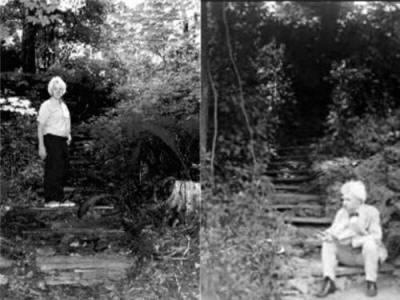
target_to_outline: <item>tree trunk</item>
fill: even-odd
[[[36,26],[30,22],[25,21],[23,26],[22,41],[22,65],[24,73],[36,73],[35,50],[35,46],[37,30]]]
[[[201,42],[201,83],[202,81],[201,90],[201,95],[200,118],[200,149],[201,159],[203,159],[204,155],[207,151],[207,142],[208,122],[209,100],[209,84],[207,75],[208,73],[208,62],[207,64],[208,57],[207,53],[208,47],[207,48],[208,40],[207,20],[208,6],[203,0],[201,3]]]

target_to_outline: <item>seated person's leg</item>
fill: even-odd
[[[371,238],[364,240],[364,242],[362,248],[362,254],[364,262],[365,273],[367,281],[371,281],[376,282],[377,278],[378,269],[379,255],[379,247],[375,240]]]

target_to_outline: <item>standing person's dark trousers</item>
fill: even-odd
[[[68,165],[68,153],[67,138],[53,135],[47,133],[44,137],[44,144],[46,149],[47,155],[45,162],[44,187],[45,201],[48,202],[53,201],[62,202],[64,199],[64,192],[63,188],[67,177]]]

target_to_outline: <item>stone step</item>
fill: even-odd
[[[340,265],[336,267],[336,277],[345,276],[362,275],[366,272],[364,272],[364,267],[353,267]],[[310,263],[311,270],[311,274],[318,277],[322,276],[322,265],[320,261],[317,261]],[[379,269],[379,273],[392,273],[396,269],[394,265],[386,263],[383,263],[380,267]]]
[[[321,218],[317,217],[298,217],[288,216],[284,218],[288,223],[295,224],[299,226],[303,225],[307,226],[308,225],[317,226],[324,225],[328,226],[332,223],[333,219],[332,218],[324,217]]]
[[[315,202],[319,202],[323,199],[321,195],[315,194],[309,194],[289,193],[274,193],[271,197],[271,201],[276,203],[283,204],[305,202],[310,202],[314,201]]]
[[[286,175],[288,176],[292,175],[311,175],[309,170],[293,170],[287,169],[289,170],[269,170],[263,173],[268,176]]]
[[[300,164],[305,164],[310,165],[311,161],[312,161],[309,155],[301,155],[289,154],[287,155],[278,155],[272,158],[272,161],[275,162],[281,163],[282,162],[289,162],[287,161],[294,162]]]
[[[87,160],[81,159],[78,160],[76,159],[72,160],[70,160],[69,164],[71,164],[69,165],[73,167],[76,166],[86,166],[91,164],[91,162]]]
[[[76,191],[76,188],[75,187],[71,187],[67,186],[63,188],[65,194],[70,194]],[[38,194],[40,195],[44,194],[44,188],[39,188],[37,191]]]
[[[300,150],[310,150],[312,148],[310,144],[304,144],[302,145],[296,145],[286,146],[282,146],[277,148],[277,151],[283,151]]]
[[[297,191],[301,191],[302,187],[301,185],[297,185],[281,184],[278,184],[274,185],[275,190],[282,191],[290,191],[292,192]]]
[[[279,168],[283,167],[295,169],[306,168],[310,166],[310,163],[301,162],[295,161],[285,160],[287,161],[272,161],[268,163],[268,168]]]
[[[275,205],[271,205],[267,206],[266,210],[290,210],[309,209],[324,209],[324,205],[314,204],[273,204]]]
[[[311,180],[315,178],[312,176],[295,176],[297,177],[287,178],[277,177],[272,179],[273,184],[293,184],[306,182]]]

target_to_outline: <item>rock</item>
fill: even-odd
[[[400,166],[400,144],[396,144],[398,145],[387,147],[384,148],[383,154],[385,161],[390,164],[394,164]]]
[[[13,261],[6,258],[0,255],[0,268],[7,268],[12,266],[13,262]]]
[[[46,289],[46,285],[44,281],[42,280],[41,280],[37,282],[37,287],[42,290],[45,290]]]
[[[367,203],[369,204],[376,205],[379,207],[381,205],[385,205],[385,204],[389,198],[390,199],[394,197],[395,193],[387,187],[385,185],[381,184],[370,183],[369,186]]]
[[[1,274],[0,275],[0,285],[4,285],[8,284],[8,279],[5,275]]]
[[[396,277],[400,277],[400,269],[396,269],[393,273],[393,275],[398,276]]]
[[[344,290],[351,284],[351,280],[349,278],[345,277],[340,277],[336,279],[335,282],[337,288],[342,291]]]
[[[394,166],[389,166],[387,176],[387,183],[388,187],[395,191],[399,192],[400,190],[400,168],[392,167]]]
[[[293,278],[295,279],[290,279],[288,282],[289,285],[304,294],[307,295],[309,291],[309,285],[310,283],[308,279],[300,278]]]
[[[56,252],[57,251],[53,248],[48,246],[46,247],[44,247],[36,249],[36,251],[37,255],[42,256],[51,256],[55,254]]]
[[[356,167],[354,171],[358,178],[366,182],[368,185],[372,183],[382,185],[386,185],[387,169],[387,164],[383,158],[383,154],[377,154],[363,161]]]

